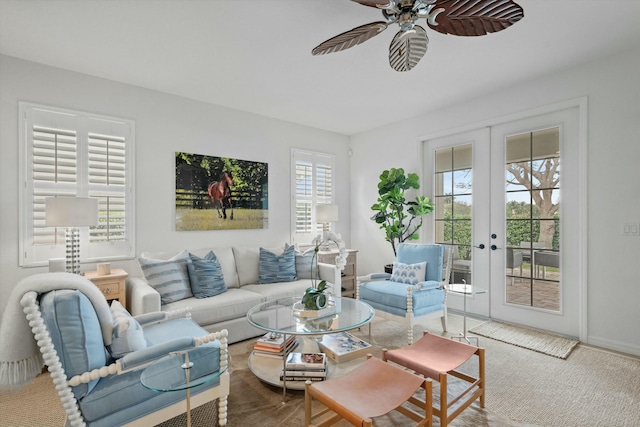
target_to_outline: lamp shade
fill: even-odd
[[[316,218],[317,222],[325,223],[328,222],[334,222],[338,221],[338,205],[332,204],[318,204],[316,207]]]
[[[93,198],[67,197],[45,198],[45,222],[47,227],[70,227],[93,226],[98,225],[98,200]]]

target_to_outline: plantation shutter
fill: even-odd
[[[45,265],[50,258],[65,257],[65,245],[64,228],[45,227],[45,198],[63,196],[91,197],[99,200],[99,226],[81,229],[81,258],[82,262],[131,258],[134,254],[132,222],[128,219],[133,217],[133,201],[132,184],[128,178],[133,154],[133,122],[92,116],[87,114],[26,103],[20,103],[21,176],[24,183],[20,193],[20,266]]]
[[[309,243],[322,229],[322,224],[317,224],[315,220],[315,208],[317,204],[332,203],[334,198],[334,178],[335,159],[334,155],[293,149],[292,154],[292,168],[294,172],[293,186],[294,190],[292,233],[292,240],[296,243]]]

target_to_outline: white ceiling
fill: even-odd
[[[442,35],[424,25],[430,38],[429,49],[417,67],[406,73],[395,72],[388,65],[388,46],[398,27],[393,26],[365,43],[345,51],[317,57],[311,55],[311,49],[324,40],[357,26],[382,19],[380,11],[345,0],[0,0],[0,53],[57,67],[288,121],[349,135],[415,116],[533,78],[640,45],[640,0],[515,0],[524,8],[525,18],[504,31],[481,37],[461,37]]]

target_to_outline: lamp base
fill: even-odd
[[[65,229],[66,247],[66,271],[70,273],[76,274],[80,275],[80,246],[79,229],[75,227],[69,227]]]

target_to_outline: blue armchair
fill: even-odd
[[[398,246],[397,257],[392,274],[384,273],[377,273],[358,277],[358,283],[356,298],[368,303],[376,310],[376,314],[391,320],[396,320],[407,323],[408,344],[413,344],[413,327],[419,318],[425,319],[436,317],[441,317],[443,331],[447,332],[447,317],[446,292],[443,287],[443,270],[445,249],[444,245],[410,244],[403,243]],[[444,274],[445,282],[449,275],[447,271]],[[446,270],[450,268],[448,261]],[[424,270],[422,263],[426,263]]]
[[[187,313],[155,312],[133,318],[122,308],[123,314],[110,310],[106,300],[90,299],[78,289],[56,289],[39,294],[34,291],[26,292],[20,301],[45,363],[48,368],[67,415],[67,425],[100,427],[154,425],[184,413],[187,407],[185,392],[159,393],[146,388],[140,382],[141,372],[154,362],[171,353],[198,348],[198,369],[193,373],[213,374],[214,380],[191,389],[191,408],[218,399],[219,425],[227,425],[227,399],[229,392],[229,379],[227,353],[227,330],[209,333],[190,319]],[[118,327],[119,315],[128,316],[125,328]],[[133,351],[127,352],[126,346],[131,346]]]

